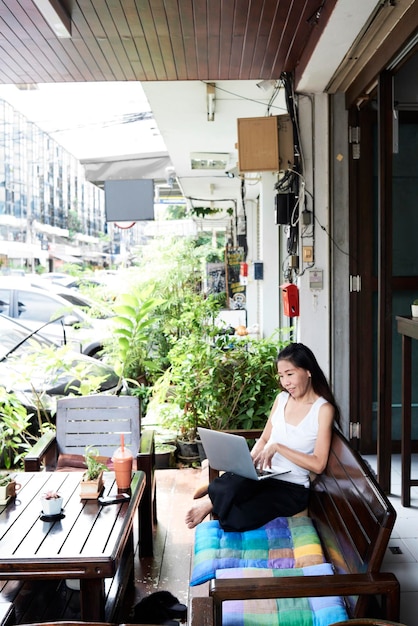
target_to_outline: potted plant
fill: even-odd
[[[176,445],[171,444],[167,443],[157,443],[155,447],[155,465],[156,469],[167,469],[173,467],[174,460],[174,454],[176,450]]]
[[[16,490],[20,489],[20,485],[7,473],[2,473],[0,476],[0,504],[4,504],[8,501],[10,497],[14,497],[16,494]]]
[[[154,387],[155,395],[153,400],[166,402],[168,406],[173,405],[177,410],[161,411],[161,415],[166,416],[164,425],[176,428],[178,435],[178,441],[183,438],[195,441],[197,425],[219,430],[263,428],[278,391],[278,383],[275,359],[279,350],[288,342],[282,336],[265,339],[240,338],[231,336],[220,335],[210,339],[192,333],[180,339],[170,352],[171,365]]]
[[[417,318],[418,318],[418,299],[416,299],[412,302],[411,307],[411,313],[412,317]]]
[[[84,458],[87,469],[83,474],[80,484],[80,497],[83,499],[97,499],[99,496],[103,488],[103,472],[107,470],[107,466],[103,462],[99,455],[98,449],[91,446],[87,446],[85,451]]]
[[[62,510],[62,506],[63,500],[62,496],[58,492],[51,490],[41,495],[42,513],[46,516],[55,516],[60,514]]]

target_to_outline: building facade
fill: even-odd
[[[0,260],[2,267],[35,267],[40,264],[48,271],[71,257],[82,262],[84,249],[87,245],[90,258],[100,263],[102,235],[106,232],[103,190],[86,180],[83,168],[79,161],[42,130],[5,101],[0,100],[0,234],[1,245]]]

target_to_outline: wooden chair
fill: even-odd
[[[120,444],[120,434],[124,435],[125,444],[133,454],[137,469],[145,472],[146,484],[139,511],[140,556],[152,556],[154,527],[157,520],[156,509],[155,454],[153,431],[140,431],[140,398],[133,396],[119,396],[99,394],[86,396],[67,397],[57,400],[56,425],[56,432],[46,432],[24,458],[24,471],[39,471],[43,468],[48,471],[65,470],[80,468],[86,446],[93,446],[97,448],[101,456],[110,458]]]

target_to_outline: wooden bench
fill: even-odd
[[[396,517],[396,512],[375,479],[371,470],[358,453],[353,450],[342,434],[334,430],[329,459],[325,471],[312,481],[309,512],[321,541],[326,560],[333,565],[335,575],[325,577],[319,576],[237,579],[212,579],[209,584],[209,597],[193,597],[191,621],[192,626],[222,626],[222,604],[225,600],[341,596],[345,599],[347,611],[351,618],[378,616],[395,621],[399,620],[400,598],[400,586],[394,574],[379,572]],[[248,438],[260,437],[261,431],[234,431]],[[218,473],[210,468],[209,473],[210,481]],[[379,596],[382,603],[376,602]]]

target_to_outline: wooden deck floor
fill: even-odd
[[[184,520],[187,511],[193,503],[193,494],[198,486],[204,482],[201,469],[184,468],[182,469],[157,470],[157,505],[158,523],[156,532],[154,557],[140,560],[136,558],[135,581],[135,592],[137,601],[146,595],[159,590],[167,590],[174,594],[180,601],[190,607],[192,596],[205,595],[207,589],[204,585],[194,588],[189,588],[194,538],[194,531],[187,528]]]

